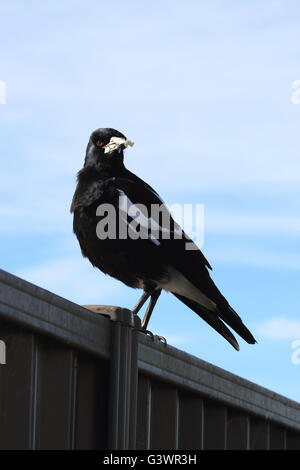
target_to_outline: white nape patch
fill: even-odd
[[[159,287],[163,289],[183,296],[200,304],[208,309],[212,311],[216,311],[216,304],[212,301],[197,288],[187,279],[179,272],[174,268],[169,266],[167,280],[161,280],[158,284]]]
[[[133,141],[122,138],[116,137],[111,137],[110,142],[106,145],[104,147],[104,153],[109,154],[113,153],[116,150],[123,144],[125,147],[131,146],[131,148],[134,144],[134,142]]]

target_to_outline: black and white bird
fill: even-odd
[[[143,289],[143,294],[132,311],[136,314],[150,297],[150,301],[141,327],[146,330],[152,312],[162,290],[169,291],[195,312],[228,341],[235,349],[239,350],[238,342],[226,324],[241,336],[247,343],[254,344],[255,340],[238,315],[231,307],[214,283],[209,274],[210,265],[200,250],[194,244],[193,249],[186,249],[186,243],[193,243],[180,227],[174,221],[159,195],[153,188],[126,168],[124,164],[124,149],[129,145],[134,145],[122,133],[110,128],[99,128],[91,134],[88,144],[83,168],[79,171],[77,185],[70,210],[74,213],[73,228],[79,242],[83,256],[87,257],[94,266],[131,287]],[[153,207],[160,207],[159,218],[153,216]],[[169,223],[162,222],[166,215]]]

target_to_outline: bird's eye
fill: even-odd
[[[100,147],[104,145],[104,142],[99,140],[96,142],[96,145]]]

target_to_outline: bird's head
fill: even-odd
[[[98,128],[91,134],[86,151],[85,166],[94,166],[103,167],[114,166],[123,163],[123,151],[128,145],[133,146],[135,143],[127,139],[123,134],[116,130],[111,128]]]

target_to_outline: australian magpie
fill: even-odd
[[[251,344],[257,342],[213,282],[208,270],[212,268],[202,253],[173,219],[157,192],[145,182],[127,169],[124,164],[124,149],[129,145],[134,145],[122,133],[110,128],[99,128],[92,133],[87,146],[84,167],[78,172],[77,185],[70,210],[74,213],[73,228],[79,242],[83,256],[87,257],[94,266],[131,287],[143,289],[143,294],[132,312],[137,313],[150,297],[149,304],[141,327],[146,330],[151,314],[162,290],[169,291],[201,317],[227,340],[235,349],[239,350],[239,344],[225,323],[235,331],[247,342]],[[156,211],[153,216],[153,207]]]

